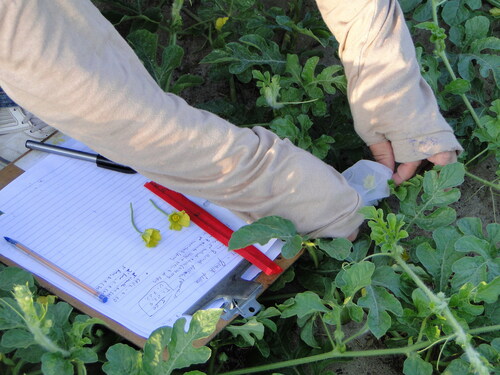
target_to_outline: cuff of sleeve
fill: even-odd
[[[396,162],[402,163],[426,159],[440,152],[455,151],[459,154],[463,151],[463,149],[452,132],[444,131],[439,132],[419,137],[399,140],[391,140],[393,150]]]
[[[306,234],[311,238],[346,238],[350,235],[354,233],[364,221],[364,216],[359,213],[359,209],[363,206],[363,202],[358,194],[358,200],[353,210],[349,213],[343,216],[337,218],[332,222],[312,232]]]

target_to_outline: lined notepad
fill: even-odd
[[[90,163],[54,155],[49,155],[0,191],[0,234],[17,240],[108,297],[110,301],[103,303],[36,261],[0,240],[0,253],[30,271],[137,334],[146,337],[159,326],[170,325],[243,259],[230,251],[214,238],[193,224],[179,232],[170,230],[167,217],[154,208],[148,199],[153,199],[164,211],[173,212],[173,208],[142,186],[149,180],[139,174],[127,175],[99,168]],[[245,223],[229,211],[201,199],[189,197],[234,230]],[[140,229],[158,228],[164,237],[156,248],[146,248],[140,236],[131,226],[129,206],[133,202],[135,222]],[[260,248],[273,258],[279,253],[280,245],[275,243]],[[64,147],[83,149],[77,142],[71,141]],[[245,275],[251,279],[258,271],[252,270]]]

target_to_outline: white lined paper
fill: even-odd
[[[154,208],[148,199],[153,199],[164,211],[171,212],[175,210],[143,186],[148,180],[139,174],[129,175],[98,168],[90,163],[54,155],[49,155],[0,191],[0,234],[15,239],[108,297],[110,301],[103,303],[59,275],[3,241],[0,241],[0,252],[18,264],[141,336],[146,337],[159,326],[170,325],[186,310],[237,265],[241,258],[198,227],[193,224],[179,232],[168,230],[168,218]],[[130,224],[129,202],[133,202],[135,223],[142,230],[153,227],[161,230],[163,238],[156,248],[146,248],[140,236]],[[243,225],[243,221],[226,210],[197,198],[190,197],[233,229]],[[81,149],[75,141],[70,141],[63,146]],[[279,246],[272,246],[272,258],[279,254]],[[268,244],[263,250],[268,250],[272,244]]]

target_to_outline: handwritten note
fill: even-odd
[[[170,212],[175,210],[142,186],[148,180],[140,175],[129,175],[98,168],[94,164],[53,155],[49,155],[0,192],[0,234],[16,239],[108,297],[110,301],[103,303],[36,261],[0,240],[0,253],[122,325],[145,338],[159,326],[170,325],[241,261],[241,257],[229,251],[218,241],[193,224],[179,232],[168,230],[168,218],[154,208],[148,199],[153,199],[163,210]],[[129,202],[133,202],[135,222],[140,229],[157,228],[162,232],[163,239],[156,248],[146,248],[140,236],[130,224]],[[245,224],[230,212],[201,199],[193,199],[233,229]],[[276,256],[280,249],[273,246],[269,255]],[[65,146],[75,148],[79,144],[71,142]]]

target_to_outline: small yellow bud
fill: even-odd
[[[226,23],[229,19],[229,17],[220,17],[216,19],[215,26],[216,30],[220,32],[222,28]]]

